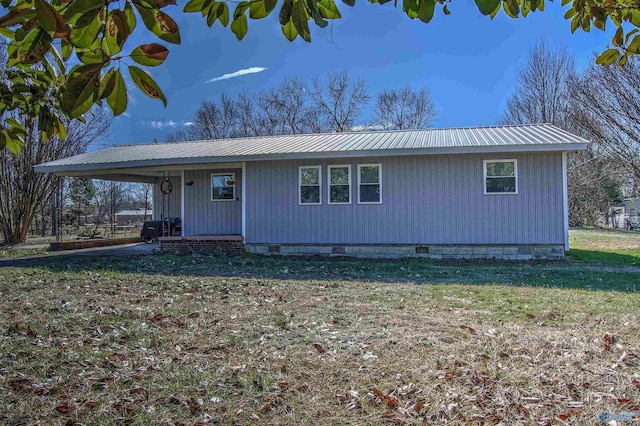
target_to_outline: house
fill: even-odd
[[[161,248],[171,250],[247,251],[252,253],[317,254],[374,257],[419,256],[439,258],[462,258],[493,257],[510,259],[561,258],[568,249],[567,152],[585,149],[588,141],[549,124],[276,136],[163,144],[118,146],[38,165],[35,171],[93,178],[154,183],[153,218],[180,217],[182,236],[162,237]]]
[[[608,226],[612,228],[625,228],[630,230],[640,228],[640,198],[625,198],[620,205],[614,206],[609,209],[609,216],[605,226]]]
[[[119,225],[140,224],[146,220],[151,220],[153,216],[153,210],[136,209],[134,210],[124,210],[120,211],[115,214],[116,223]]]

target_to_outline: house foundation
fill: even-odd
[[[329,256],[343,256],[359,258],[394,258],[417,257],[436,259],[488,259],[511,260],[560,260],[564,258],[565,254],[564,244],[538,245],[338,245],[298,244],[245,244],[244,248],[247,253],[268,255]]]
[[[163,237],[159,238],[159,248],[162,252],[169,253],[187,254],[194,253],[232,255],[242,254],[244,251],[243,237],[235,235],[217,235],[215,236],[204,236],[184,237],[180,236],[172,237]]]

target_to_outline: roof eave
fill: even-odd
[[[81,164],[54,165],[42,164],[34,166],[35,171],[39,173],[56,173],[80,171],[94,171],[127,168],[135,168],[184,165],[206,163],[222,163],[282,160],[318,159],[341,158],[379,157],[426,155],[459,154],[504,153],[565,152],[586,150],[587,143],[582,142],[577,143],[504,145],[496,146],[451,147],[433,148],[398,149],[351,151],[312,152],[288,153],[280,153],[253,155],[245,155],[218,157],[194,157],[142,160],[136,161]]]

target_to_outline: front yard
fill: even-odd
[[[640,246],[638,234],[597,231],[572,231],[573,252],[568,261],[531,263],[487,262],[370,261],[249,257],[223,258],[160,256],[132,258],[50,258],[47,265],[0,268],[0,423],[9,424],[304,424],[530,424],[597,423],[599,414],[640,411]]]

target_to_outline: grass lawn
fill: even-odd
[[[231,258],[160,256],[129,258],[52,257],[30,266],[0,267],[0,424],[315,424],[328,425],[351,424],[595,424],[601,411],[615,413],[640,411],[640,266],[638,233],[573,231],[571,258],[558,262],[501,262],[367,261],[239,256]]]

